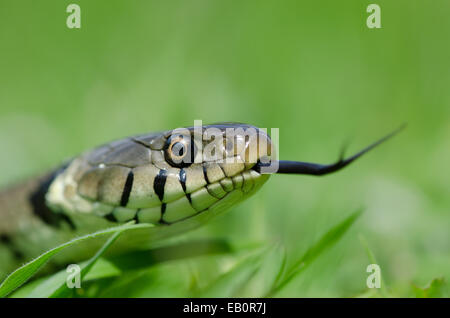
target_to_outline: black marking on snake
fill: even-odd
[[[63,222],[67,223],[72,230],[76,229],[75,225],[72,221],[66,214],[62,213],[58,213],[53,211],[47,206],[45,197],[51,184],[59,174],[64,172],[66,168],[70,165],[71,161],[69,161],[42,179],[40,183],[37,187],[35,191],[31,192],[28,198],[33,210],[34,214],[39,218],[45,223],[51,226],[57,227],[61,226]]]
[[[117,222],[117,221],[113,213],[114,211],[113,209],[113,211],[105,216],[105,218],[109,221],[113,222]]]
[[[207,175],[207,169],[204,165],[202,166],[204,177],[204,178],[207,184],[208,184],[210,183]]]
[[[161,202],[163,200],[164,194],[164,189],[167,177],[167,171],[163,169],[161,169],[156,177],[155,177],[153,186],[154,188],[155,193],[157,194]]]
[[[184,192],[185,192],[186,197],[191,205],[192,203],[191,195],[190,193],[186,193],[186,173],[183,168],[180,171],[179,175],[179,179]]]
[[[0,243],[7,245],[7,246],[12,253],[15,259],[18,260],[23,260],[25,257],[23,253],[14,245],[10,236],[6,234],[0,234]]]
[[[124,207],[127,205],[132,188],[134,177],[134,175],[132,171],[130,171],[127,176],[127,177],[122,194],[120,205]]]
[[[171,224],[163,220],[163,216],[166,210],[166,203],[162,203],[161,208],[161,217],[159,223],[162,224]]]
[[[183,190],[186,194],[186,173],[184,169],[182,168],[180,171],[179,176],[179,180],[181,184]]]
[[[192,205],[192,203],[191,194],[189,193],[187,193],[186,196],[190,204]]]

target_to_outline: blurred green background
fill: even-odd
[[[380,264],[384,281],[395,295],[409,296],[411,285],[423,286],[439,276],[450,280],[450,197],[449,193],[450,131],[450,1],[380,1],[382,29],[367,29],[366,24],[368,1],[82,1],[2,1],[0,5],[0,141],[1,186],[41,173],[83,150],[111,140],[134,134],[192,125],[195,118],[207,123],[222,121],[246,122],[261,127],[280,129],[280,158],[327,163],[335,160],[344,141],[352,139],[347,153],[354,152],[405,122],[409,125],[401,134],[344,171],[324,178],[301,176],[273,176],[259,193],[228,213],[190,235],[198,237],[219,237],[242,243],[282,241],[286,246],[289,260],[299,256],[329,228],[360,207],[365,207],[365,212],[343,239],[284,289],[280,296],[301,297],[356,296],[366,289],[366,267],[370,262],[359,239],[360,234],[365,238]],[[179,282],[166,277],[176,264],[168,264],[152,270],[153,281],[163,287],[137,293],[135,289],[129,296],[177,296]],[[72,2],[81,6],[82,29],[68,29],[66,8]],[[213,271],[223,265],[220,260],[200,260],[203,271]]]

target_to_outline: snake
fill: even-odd
[[[274,174],[297,174],[321,176],[338,171],[397,133],[400,129],[389,134],[350,157],[328,164],[278,160],[276,145],[265,131],[252,125],[237,123],[220,123],[199,127],[195,126],[133,136],[108,143],[82,153],[49,172],[10,186],[0,192],[0,279],[21,264],[44,252],[77,236],[131,221],[152,224],[152,228],[133,231],[117,245],[118,254],[133,247],[142,248],[162,239],[172,237],[208,223],[211,219],[235,206],[255,193]],[[52,259],[49,268],[61,268],[65,263],[87,259],[90,250],[97,248],[95,243],[72,246],[69,252],[62,252]],[[275,163],[276,170],[267,169]]]

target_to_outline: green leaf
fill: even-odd
[[[79,237],[58,246],[42,254],[36,258],[22,266],[13,272],[4,280],[0,286],[0,297],[4,297],[26,282],[55,255],[62,250],[68,247],[83,241],[105,235],[132,229],[151,227],[153,225],[147,224],[127,224],[103,230]]]
[[[86,275],[84,278],[84,281],[91,281],[104,278],[115,277],[121,275],[123,272],[108,260],[104,258],[100,257],[91,269]]]
[[[121,230],[114,233],[96,254],[90,259],[81,267],[80,277],[81,283],[84,277],[86,276],[97,261],[104,253],[116,240],[124,230]],[[65,281],[64,281],[56,291],[52,293],[49,297],[52,298],[56,298],[67,297],[71,295],[74,291],[73,289],[69,289]]]
[[[9,294],[8,297],[13,298],[24,298],[29,297],[29,295],[36,287],[40,285],[44,282],[46,278],[45,277],[41,277],[31,281],[18,288]]]
[[[448,288],[445,282],[444,278],[436,278],[431,281],[431,282],[427,287],[421,288],[413,285],[413,290],[414,292],[416,297],[421,298],[441,298],[445,297],[445,298],[449,297],[449,293]]]
[[[271,291],[265,296],[270,297],[281,290],[286,285],[297,275],[306,268],[319,256],[325,251],[330,248],[339,241],[342,237],[361,214],[363,210],[359,210],[348,217],[325,233],[318,242],[311,246],[301,258],[296,262],[290,268],[279,282],[275,284]]]
[[[15,290],[13,293],[9,294],[9,297],[16,298],[39,298],[48,297],[53,293],[66,281],[67,275],[66,268],[60,271],[51,275],[39,278],[28,283]],[[123,273],[117,267],[104,258],[99,258],[94,265],[86,275],[83,280],[83,282],[87,282],[104,278],[115,277]],[[88,261],[84,261],[79,264],[82,269],[86,265]]]

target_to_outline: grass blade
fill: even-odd
[[[148,227],[152,225],[146,224],[127,224],[125,225],[117,226],[79,237],[58,246],[42,254],[36,258],[22,266],[10,274],[0,285],[0,297],[4,297],[26,282],[37,272],[55,255],[62,250],[68,247],[83,241],[105,235],[132,229]]]
[[[450,290],[447,285],[444,278],[442,277],[440,278],[436,278],[431,281],[426,287],[422,288],[413,285],[413,291],[415,295],[415,297],[420,298],[448,298],[450,294],[449,293]]]
[[[273,288],[266,296],[270,297],[279,291],[297,275],[306,268],[319,256],[325,251],[337,243],[361,214],[362,210],[357,211],[332,228],[321,237],[319,241],[309,248],[303,256],[291,267],[280,281]]]
[[[82,283],[84,277],[86,276],[93,266],[97,261],[104,253],[116,240],[124,230],[123,228],[122,230],[115,232],[107,241],[96,254],[85,263],[85,265],[81,266],[80,279]],[[51,298],[58,298],[67,297],[71,295],[74,291],[73,289],[69,289],[65,281],[64,281],[56,291],[49,296]]]
[[[37,280],[27,284],[14,291],[9,297],[18,298],[40,298],[49,297],[58,290],[59,287],[66,282],[67,275],[68,275],[65,269],[48,276],[40,278]],[[83,282],[105,278],[118,276],[123,273],[112,264],[105,259],[100,257],[86,275],[83,279]],[[84,268],[89,261],[89,260],[79,263],[80,268]]]

